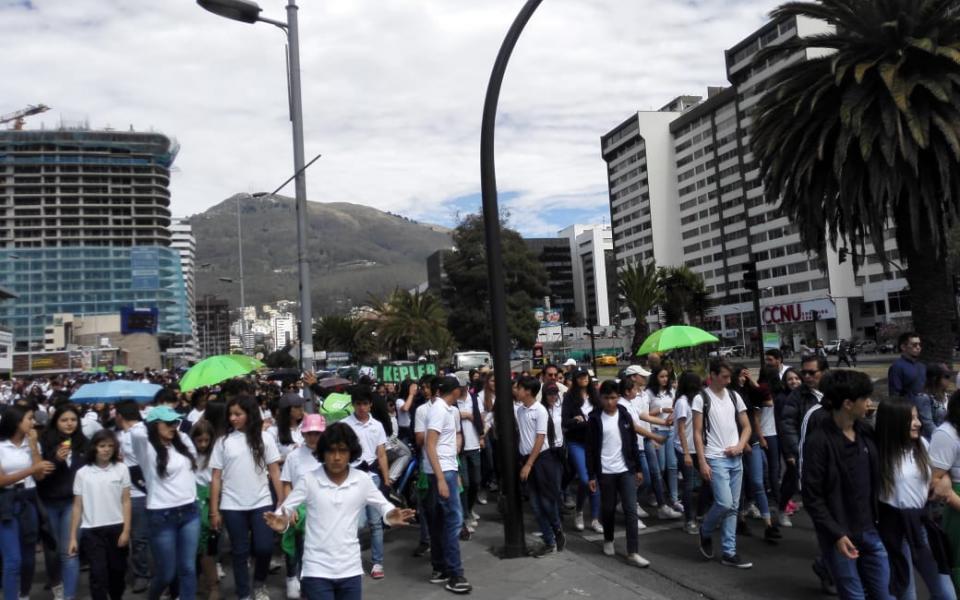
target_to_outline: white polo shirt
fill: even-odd
[[[362,422],[357,419],[354,413],[343,419],[343,422],[350,426],[358,437],[362,449],[362,453],[357,464],[362,463],[373,466],[377,465],[377,448],[381,445],[385,445],[387,441],[385,431],[382,424],[371,416],[368,416],[366,422]]]
[[[351,467],[345,481],[339,486],[331,482],[323,468],[318,468],[304,476],[285,500],[281,508],[288,516],[294,514],[300,504],[306,504],[306,525],[301,577],[340,579],[363,575],[361,549],[357,535],[360,517],[368,505],[377,510],[381,518],[395,508],[383,495],[367,474]]]
[[[445,472],[452,471],[458,471],[457,456],[457,440],[456,435],[461,425],[459,411],[456,405],[450,406],[444,399],[439,398],[431,406],[426,418],[426,432],[429,437],[429,431],[436,431],[439,435],[437,446],[437,453],[441,469]],[[432,465],[428,456],[424,466],[424,471],[429,474],[434,474]],[[423,407],[418,410],[418,417],[420,411]],[[426,440],[423,447],[426,448]]]
[[[316,458],[313,450],[304,445],[291,452],[284,463],[281,472],[280,481],[289,483],[294,486],[306,474],[318,468],[321,464]]]
[[[414,429],[414,433],[424,433],[424,439],[421,449],[421,464],[425,465],[424,467],[425,471],[429,462],[426,452],[426,439],[427,427],[426,429],[427,418],[430,408],[437,398],[434,398],[422,404],[418,407],[415,414]]]
[[[267,466],[280,461],[281,457],[274,437],[265,431],[261,432],[264,448],[264,456],[265,466],[261,468],[255,462],[253,454],[247,443],[245,432],[233,431],[215,442],[210,461],[211,468],[222,470],[222,492],[220,510],[249,510],[272,505]]]
[[[7,475],[29,468],[33,465],[33,457],[28,438],[24,437],[19,446],[13,444],[11,440],[6,440],[0,441],[0,469]],[[31,475],[26,478],[12,485],[24,484],[27,489],[35,487],[35,481]]]
[[[548,448],[548,442],[546,438],[549,416],[545,407],[539,402],[535,402],[529,406],[521,404],[517,406],[515,412],[519,436],[518,450],[521,456],[527,456],[531,454],[536,440],[537,435],[544,435],[544,441],[541,451]]]
[[[109,464],[105,469],[92,463],[81,467],[76,473],[73,486],[73,495],[81,496],[83,507],[80,528],[92,528],[123,524],[122,491],[131,487],[129,469],[121,462]]]

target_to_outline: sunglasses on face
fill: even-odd
[[[806,376],[813,376],[819,373],[821,371],[817,370],[802,370],[801,373]]]

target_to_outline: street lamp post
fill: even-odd
[[[244,278],[243,263],[242,240],[241,209],[240,200],[240,196],[237,196],[237,220],[238,242],[239,275],[240,297],[241,331],[241,339],[245,340],[246,329],[245,310],[245,297]],[[243,350],[246,355],[245,347],[242,343]]]
[[[298,7],[295,0],[287,0],[287,23],[260,17],[261,7],[251,0],[197,0],[198,4],[206,10],[223,17],[250,24],[261,22],[272,24],[284,30],[288,39],[288,68],[290,118],[292,123],[297,223],[300,315],[300,358],[302,371],[312,371],[313,365],[312,315],[309,261],[306,245],[307,235],[306,221],[307,217],[305,168],[299,46]]]

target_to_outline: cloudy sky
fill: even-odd
[[[266,24],[247,25],[211,15],[189,0],[0,0],[0,32],[4,55],[1,114],[29,104],[46,103],[54,110],[30,119],[28,128],[88,121],[91,127],[154,129],[175,137],[181,145],[172,184],[174,214],[196,214],[236,192],[271,191],[293,172],[282,31]],[[433,223],[453,225],[457,214],[479,209],[479,128],[486,82],[500,43],[522,0],[299,0],[306,156],[324,155],[306,174],[310,201],[361,203]],[[527,235],[551,235],[568,224],[609,220],[604,164],[599,154],[599,137],[635,111],[657,109],[679,94],[704,94],[707,85],[725,85],[723,52],[762,24],[776,0],[546,0],[532,19],[512,58],[501,97],[497,136],[497,166],[501,200],[512,214],[511,223]],[[284,0],[260,0],[264,16],[285,19]]]

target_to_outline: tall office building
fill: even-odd
[[[577,315],[577,311],[574,288],[573,262],[568,240],[564,238],[524,238],[524,242],[547,271],[551,309],[561,311],[561,318],[566,322],[574,321]]]
[[[204,295],[204,297],[198,300],[195,306],[197,321],[199,346],[202,357],[229,353],[231,349],[230,314],[229,302],[212,295]],[[238,339],[236,346],[240,347],[240,340]]]
[[[187,316],[189,333],[174,341],[174,346],[168,349],[168,353],[179,355],[191,364],[199,359],[197,339],[196,311],[195,307],[196,299],[195,273],[196,263],[196,240],[192,232],[192,227],[187,217],[174,218],[171,227],[171,247],[178,251],[181,261],[181,267],[186,288],[187,304]]]
[[[702,275],[714,305],[707,327],[726,338],[747,341],[748,332],[758,326],[751,293],[742,287],[743,266],[750,261],[756,264],[761,294],[762,326],[777,328],[784,340],[872,337],[881,322],[910,315],[904,281],[895,274],[884,274],[878,258],[868,246],[866,263],[855,277],[850,260],[842,263],[838,252],[828,247],[809,255],[801,245],[796,225],[778,214],[778,206],[766,204],[758,166],[749,146],[752,112],[776,71],[809,57],[804,50],[777,60],[755,61],[758,50],[767,46],[828,31],[826,23],[793,17],[770,22],[726,52],[728,88],[710,88],[706,100],[684,96],[658,112],[638,113],[601,138],[602,156],[607,161],[614,243],[618,267],[655,260],[659,266],[686,265]],[[887,246],[896,253],[891,231]],[[657,242],[672,237],[673,247]]]
[[[187,292],[178,252],[171,247],[169,173],[179,147],[172,139],[159,133],[63,129],[53,130],[0,131],[0,284],[16,292],[18,300],[0,304],[0,319],[12,327],[19,352],[42,343],[45,328],[54,314],[115,314],[133,308],[158,310],[158,334],[169,337],[189,334],[187,314]]]
[[[572,225],[560,231],[558,237],[566,239],[570,247],[576,311],[588,322],[604,327],[616,322],[617,297],[616,266],[613,249],[613,239],[611,225]]]

